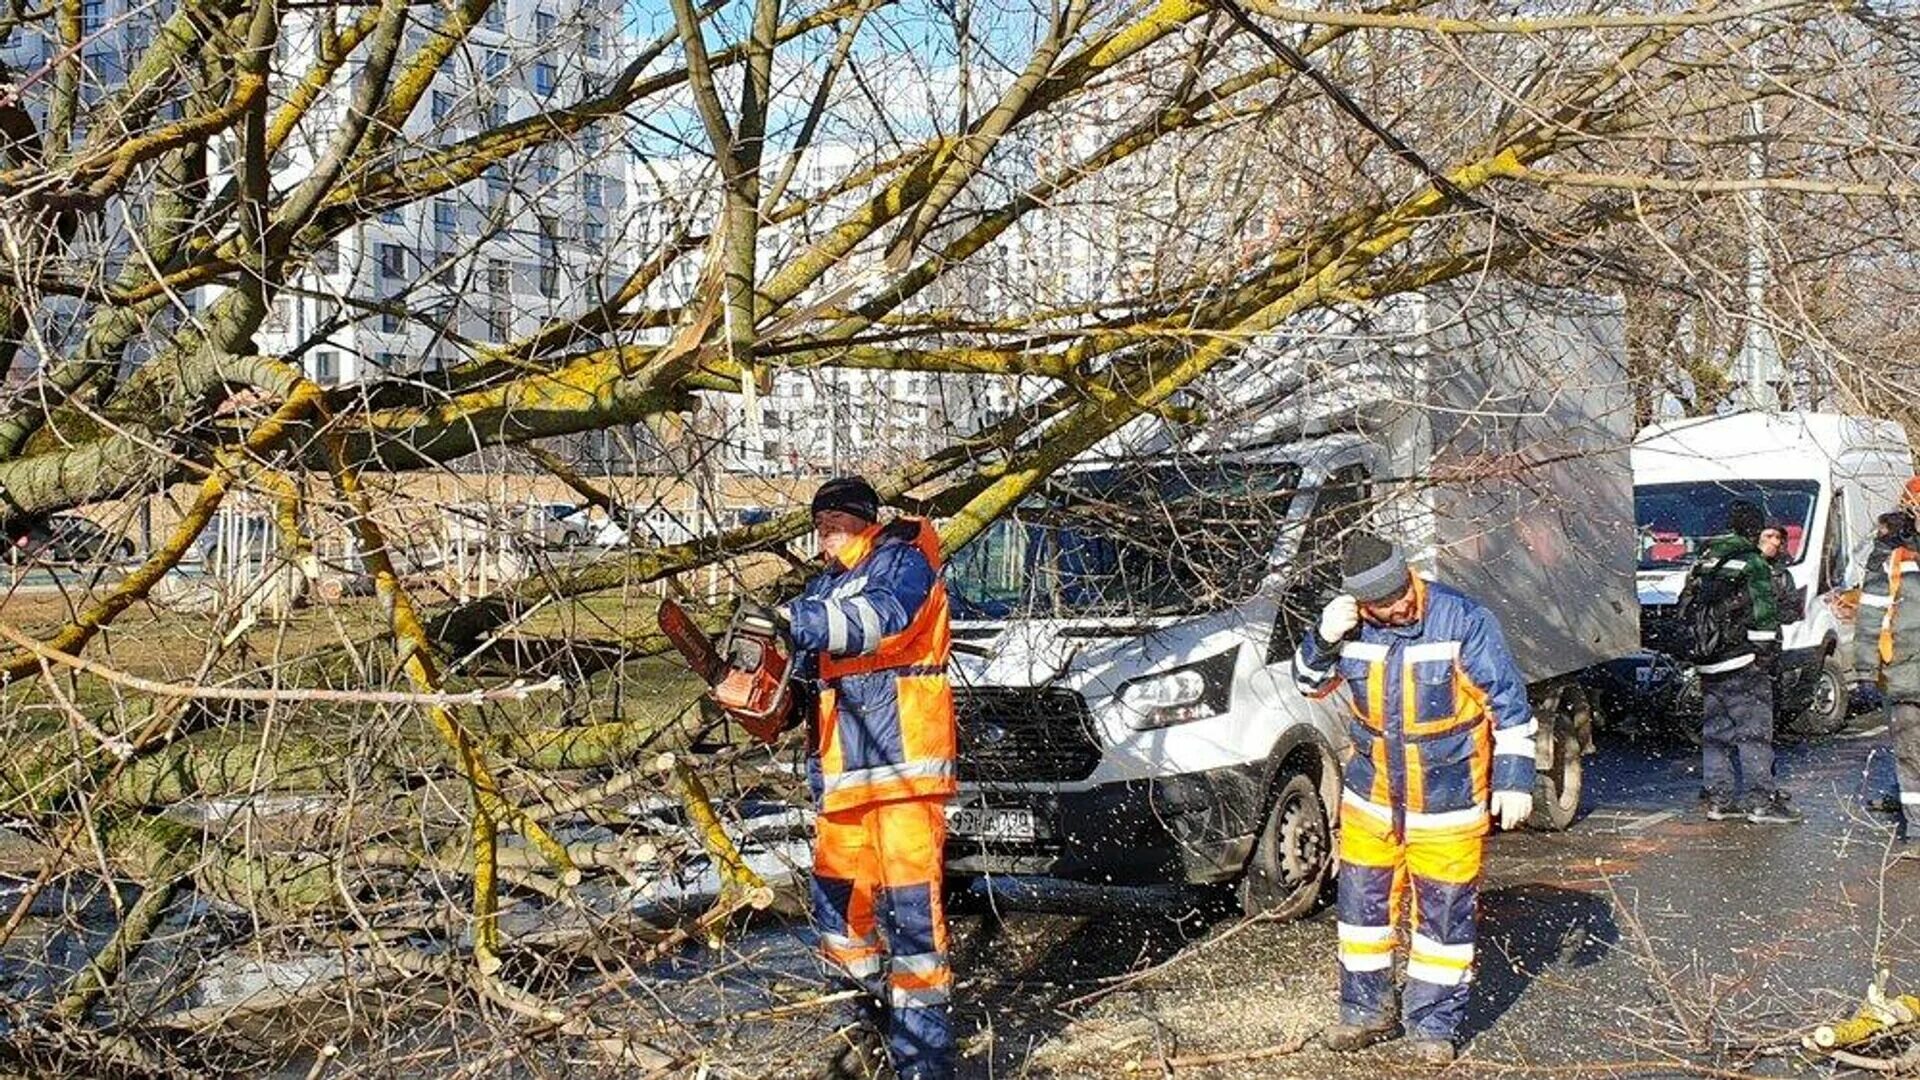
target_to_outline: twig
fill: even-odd
[[[356,704],[412,704],[433,706],[476,705],[505,700],[520,701],[535,693],[561,690],[564,684],[558,675],[532,685],[518,680],[506,686],[455,693],[443,692],[371,691],[324,689],[222,687],[163,682],[132,675],[88,659],[72,655],[38,641],[6,623],[0,621],[0,636],[43,659],[96,676],[111,683],[156,697],[188,699],[275,702],[322,702]]]
[[[1245,919],[1212,938],[1207,939],[1177,953],[1161,963],[1120,976],[1111,978],[1109,985],[1062,1003],[1058,1008],[1069,1009],[1093,1003],[1149,977],[1166,971],[1235,936],[1249,927],[1272,921],[1272,917],[1268,912]]]
[[[1130,1064],[1127,1071],[1132,1072],[1150,1068],[1165,1073],[1184,1068],[1202,1068],[1289,1056],[1301,1051],[1319,1032],[1308,1032],[1285,1042],[1241,1051],[1231,1051],[1157,1058],[1153,1061]]]

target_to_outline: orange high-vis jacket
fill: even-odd
[[[902,518],[883,528],[873,526],[787,606],[795,647],[816,657],[821,691],[809,773],[821,809],[830,812],[894,799],[949,795],[955,788],[956,734],[953,695],[946,671],[952,642],[937,532],[923,519]]]

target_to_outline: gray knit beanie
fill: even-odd
[[[1379,603],[1396,598],[1407,588],[1411,580],[1404,552],[1400,545],[1371,534],[1362,533],[1354,536],[1347,542],[1342,563],[1342,590],[1363,603]]]

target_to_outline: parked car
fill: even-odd
[[[131,540],[109,532],[90,520],[79,515],[61,514],[33,524],[14,537],[11,549],[15,560],[61,566],[90,567],[129,561],[135,556],[135,546]]]
[[[1701,701],[1696,676],[1678,654],[1677,600],[1698,551],[1708,539],[1724,531],[1728,504],[1741,499],[1761,506],[1768,521],[1785,525],[1791,579],[1803,595],[1805,618],[1783,627],[1776,710],[1780,721],[1806,734],[1828,734],[1844,726],[1854,682],[1851,607],[1878,515],[1896,506],[1905,482],[1915,474],[1907,433],[1894,421],[1816,412],[1781,412],[1706,417],[1652,425],[1637,435],[1632,452],[1639,547],[1638,582],[1643,650],[1612,665],[1600,686],[1604,711],[1640,728],[1688,734],[1697,729]]]
[[[577,547],[587,542],[592,534],[591,527],[586,518],[584,509],[575,504],[562,502],[533,503],[524,507],[522,519],[528,532],[544,547]]]
[[[955,554],[946,571],[952,603],[960,790],[949,808],[949,876],[1028,872],[1096,882],[1165,880],[1236,884],[1243,908],[1294,918],[1317,904],[1335,861],[1330,808],[1338,804],[1348,728],[1339,696],[1310,701],[1294,689],[1293,647],[1337,587],[1342,544],[1355,528],[1369,527],[1404,540],[1417,571],[1465,590],[1500,617],[1539,719],[1536,827],[1565,828],[1578,812],[1591,727],[1581,673],[1638,647],[1623,311],[1613,298],[1489,287],[1475,294],[1399,297],[1362,329],[1339,323],[1228,383],[1239,423],[1205,436],[1167,428],[1163,452],[1144,456],[1137,445],[1083,459]]]
[[[581,542],[579,538],[584,537],[596,547],[604,549],[623,547],[629,543],[629,533],[610,517],[603,513],[596,513],[592,507],[580,507],[561,521],[565,528],[564,539],[565,546],[576,546]]]

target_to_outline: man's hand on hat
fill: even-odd
[[[1494,791],[1491,801],[1491,815],[1498,823],[1501,831],[1514,831],[1530,817],[1534,808],[1534,798],[1531,792],[1513,791]]]
[[[1351,595],[1343,593],[1335,597],[1324,606],[1319,620],[1318,631],[1321,640],[1330,643],[1337,643],[1345,639],[1359,625],[1360,614],[1357,600]]]

